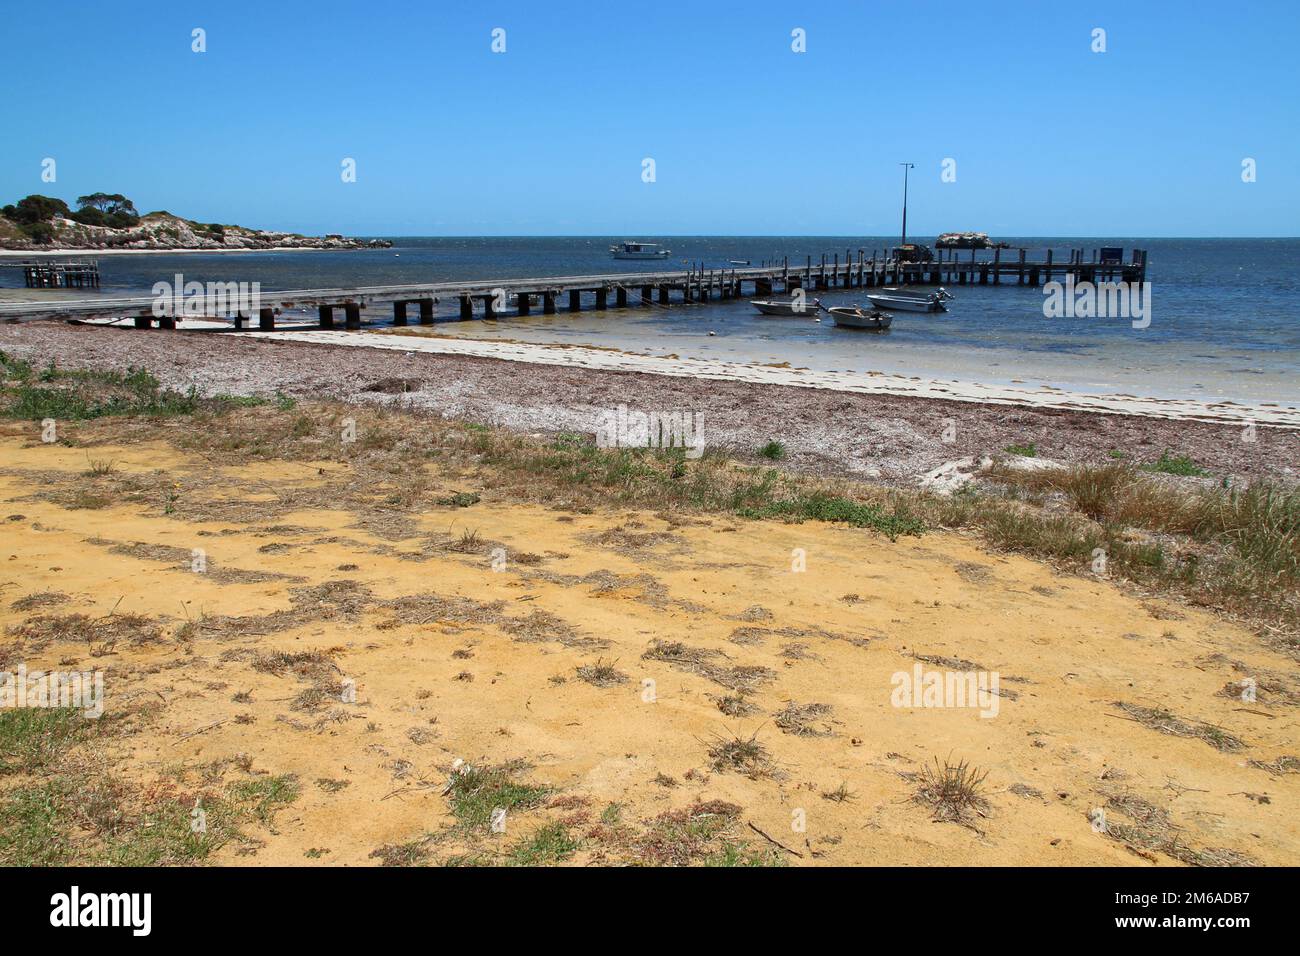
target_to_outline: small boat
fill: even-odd
[[[837,326],[870,330],[887,330],[892,323],[892,316],[877,309],[865,310],[860,307],[831,307],[827,309]]]
[[[876,309],[895,311],[912,311],[933,313],[947,311],[945,302],[954,297],[941,288],[935,292],[925,292],[892,287],[885,287],[880,292],[866,295],[868,299]]]
[[[750,260],[729,259],[728,263],[732,265],[747,266],[751,264]]]
[[[792,300],[751,300],[751,305],[755,306],[763,315],[804,318],[816,315],[820,308],[820,303],[817,299],[800,301]]]
[[[625,241],[610,247],[610,251],[614,259],[665,259],[671,254],[671,250],[661,249],[658,244],[630,241]]]

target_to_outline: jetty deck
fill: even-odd
[[[390,304],[395,325],[407,325],[412,306],[421,325],[433,323],[436,305],[446,299],[458,302],[460,319],[557,312],[687,303],[794,292],[904,285],[1038,285],[1071,277],[1077,282],[1145,282],[1148,254],[1136,248],[1126,263],[1119,257],[1085,256],[1083,249],[1070,250],[1067,259],[1056,259],[1050,248],[1040,258],[1030,258],[1025,250],[940,250],[932,261],[911,262],[874,251],[848,249],[793,265],[788,259],[720,269],[697,266],[677,270],[594,273],[587,275],[434,282],[414,284],[260,291],[256,308],[230,307],[230,290],[211,282],[204,293],[183,296],[183,308],[159,307],[155,296],[131,296],[0,303],[0,317],[129,317],[135,326],[173,328],[188,317],[228,316],[240,328],[255,317],[261,329],[274,329],[281,309],[315,308],[320,328],[334,328],[336,312],[342,312],[345,328],[361,328],[361,310]]]

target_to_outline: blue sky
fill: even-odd
[[[143,210],[165,209],[190,218],[317,233],[428,235],[503,234],[893,234],[899,225],[900,161],[913,161],[909,232],[979,229],[1000,235],[1263,236],[1300,234],[1300,3],[1002,1],[998,3],[810,2],[406,2],[94,2],[25,4],[20,31],[6,42],[5,96],[0,99],[0,195],[6,203],[34,191],[70,199],[91,191],[123,192]],[[206,30],[207,52],[191,52],[193,28]],[[41,182],[41,162],[56,159],[57,182]],[[791,51],[793,29],[806,30],[807,53]],[[357,182],[341,181],[341,162],[356,159]],[[1093,29],[1106,30],[1106,53],[1091,52]],[[1256,160],[1257,182],[1241,182],[1244,158]],[[505,29],[506,53],[493,53],[491,31]],[[642,182],[642,159],[655,159],[656,182]],[[956,182],[941,182],[943,160],[955,159]]]

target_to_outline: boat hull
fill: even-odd
[[[828,310],[836,326],[840,327],[879,331],[886,330],[891,326],[893,317],[889,314],[878,312],[866,312],[844,308],[832,308]]]
[[[793,303],[769,300],[751,300],[751,304],[763,315],[798,318],[807,318],[816,316],[820,307],[814,302],[806,302],[800,307],[796,307]]]
[[[671,253],[669,251],[649,252],[634,252],[616,251],[611,254],[613,259],[628,260],[659,260],[668,258]]]
[[[946,308],[941,301],[928,298],[915,298],[902,296],[880,295],[868,295],[867,298],[875,308],[888,311],[910,311],[932,313],[946,311]]]

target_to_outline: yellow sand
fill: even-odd
[[[609,647],[593,651],[513,640],[496,625],[392,625],[387,611],[368,612],[357,622],[317,620],[264,637],[197,638],[189,649],[172,640],[92,658],[85,644],[51,645],[27,666],[107,668],[107,711],[162,700],[163,713],[142,732],[110,746],[117,772],[146,786],[175,768],[247,754],[255,771],[298,774],[303,795],[257,835],[266,843],[254,856],[223,849],[216,860],[232,864],[306,864],[308,849],[327,849],[315,862],[366,866],[375,847],[409,841],[451,822],[441,785],[453,760],[532,762],[531,778],[603,805],[620,802],[625,820],[641,820],[700,799],[739,803],[743,819],[800,855],[792,864],[1145,865],[1147,860],[1092,826],[1087,815],[1111,794],[1135,794],[1168,811],[1188,845],[1229,848],[1269,864],[1300,863],[1300,775],[1273,776],[1247,763],[1299,752],[1295,708],[1216,695],[1241,675],[1215,653],[1264,671],[1294,673],[1294,665],[1245,630],[1206,613],[1128,594],[1105,580],[1065,577],[1034,561],[991,553],[973,539],[942,533],[891,542],[872,532],[812,522],[796,525],[707,516],[677,526],[648,513],[602,511],[569,516],[536,506],[494,502],[491,487],[467,510],[432,506],[418,520],[431,535],[470,528],[507,549],[504,570],[494,570],[487,550],[403,560],[383,547],[412,550],[350,527],[354,514],[316,509],[260,521],[256,535],[240,524],[185,522],[134,503],[76,511],[32,497],[34,471],[84,472],[87,450],[31,441],[31,426],[9,426],[0,441],[0,519],[1,528],[0,623],[11,626],[36,613],[140,613],[182,624],[188,616],[262,614],[289,607],[288,587],[344,579],[361,581],[381,600],[426,592],[504,603],[505,616],[547,611]],[[335,648],[343,675],[356,681],[355,718],[312,730],[311,717],[288,709],[301,684],[220,656],[247,647],[293,651]],[[988,720],[971,708],[892,707],[891,675],[914,668],[913,653],[964,659],[1001,674],[1002,687],[1019,693]],[[722,715],[713,699],[728,692],[708,679],[641,656],[655,638],[723,651],[733,664],[763,665],[776,674],[752,696],[759,713],[742,721]],[[907,776],[938,757],[985,768],[989,811],[970,826],[933,821]],[[294,574],[306,580],[227,584],[160,562],[112,554],[96,538],[204,549],[216,566]],[[1183,719],[1218,724],[1248,746],[1231,754],[1127,720],[1114,701],[1166,708]],[[707,751],[718,735],[755,733],[774,758],[776,775],[757,779],[710,769]],[[225,468],[229,494],[266,498],[269,488],[319,481],[315,465],[277,463]],[[216,466],[160,444],[93,448],[123,473]],[[579,576],[600,571],[651,575],[665,586],[666,604],[639,600],[635,586],[598,593],[594,585],[545,581],[540,573]],[[831,704],[830,737],[783,734],[770,717],[790,702]],[[666,533],[635,552],[593,544],[587,536],[621,526],[631,534]],[[576,677],[575,668],[600,658],[628,676],[626,684],[596,688]],[[45,590],[64,592],[72,602],[47,611],[15,612],[12,601]],[[496,841],[511,843],[545,814],[519,814]],[[770,630],[759,646],[727,639],[741,626]],[[270,523],[307,526],[310,534],[265,533]],[[333,795],[314,785],[322,776],[351,782]],[[821,796],[844,784],[853,796],[840,803]],[[789,644],[806,645],[803,660],[783,656]],[[680,781],[673,789],[651,782],[660,772]],[[796,548],[806,554],[806,571],[791,570]],[[513,560],[521,552],[543,556],[533,567]],[[421,744],[407,736],[416,727],[432,736]],[[252,691],[252,704],[233,702],[238,691]]]

